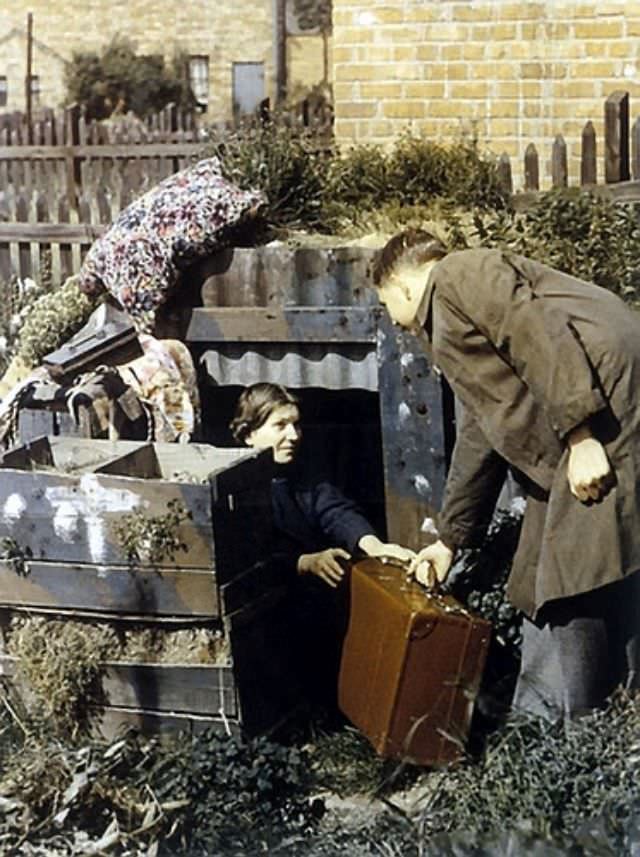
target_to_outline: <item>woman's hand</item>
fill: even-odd
[[[314,574],[330,586],[336,588],[343,578],[345,572],[338,559],[350,559],[350,553],[340,548],[331,548],[320,552],[309,554],[304,554],[299,557],[297,564],[298,574]]]
[[[415,575],[417,581],[429,589],[433,589],[439,584],[443,583],[447,576],[453,560],[453,552],[446,544],[439,540],[423,549],[413,558],[409,568],[409,575]]]
[[[369,556],[374,557],[388,557],[397,559],[403,562],[410,562],[415,556],[415,552],[410,549],[394,543],[385,543],[373,535],[369,534],[362,537],[358,543],[358,547]]]
[[[606,493],[611,483],[612,471],[603,445],[593,436],[587,426],[579,426],[568,435],[569,455],[567,475],[571,493],[582,502],[595,501],[602,498]]]

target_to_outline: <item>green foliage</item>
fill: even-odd
[[[186,805],[173,841],[189,847],[189,853],[213,853],[236,854],[268,852],[270,844],[281,841],[283,836],[310,831],[324,811],[322,801],[309,799],[309,790],[312,784],[309,761],[304,750],[277,744],[263,737],[250,740],[241,738],[221,736],[211,729],[194,738],[174,759],[170,767],[161,765],[149,783],[158,798],[184,801]]]
[[[167,503],[168,512],[154,516],[147,516],[140,510],[125,514],[112,526],[118,543],[123,550],[130,565],[135,566],[144,561],[152,565],[173,561],[178,551],[188,551],[188,545],[180,538],[180,527],[187,520],[192,519],[192,513],[176,498]]]
[[[455,596],[477,614],[490,621],[493,627],[493,633],[501,644],[510,648],[517,656],[521,642],[521,617],[506,598],[505,589],[521,528],[522,516],[501,510],[496,513],[481,544],[462,553],[452,580],[447,586]]]
[[[228,179],[243,189],[258,188],[266,194],[267,208],[263,216],[271,227],[323,229],[322,202],[326,156],[319,152],[313,138],[299,129],[277,121],[263,123],[246,122],[232,131],[220,132],[212,131],[212,140],[208,150],[209,155],[215,154],[221,158],[224,171]]]
[[[16,574],[24,577],[28,575],[29,571],[28,562],[33,556],[33,552],[30,546],[21,546],[13,537],[7,536],[0,539],[0,558],[11,567]]]
[[[134,43],[124,36],[115,36],[100,54],[93,52],[75,52],[66,71],[67,102],[83,105],[88,119],[105,119],[116,109],[131,111],[137,116],[142,118],[160,110],[171,102],[185,109],[193,109],[194,101],[184,69],[185,62],[183,57],[177,55],[172,66],[167,66],[162,55],[138,55]]]
[[[537,259],[548,265],[611,290],[632,303],[640,303],[640,207],[636,205],[617,204],[594,193],[575,190],[553,190],[540,195],[531,207],[524,212],[502,211],[489,213],[475,211],[470,218],[458,212],[451,216],[449,224],[451,245],[458,248],[471,246],[508,247],[517,253]]]
[[[406,134],[399,139],[389,156],[389,177],[394,199],[405,205],[426,204],[432,197],[446,197],[455,204],[469,207],[503,209],[508,201],[508,193],[501,187],[496,162],[490,156],[482,157],[476,143],[463,140],[453,145],[439,144],[420,136]]]
[[[75,278],[71,277],[57,289],[49,291],[41,288],[36,288],[31,298],[25,299],[16,315],[16,323],[12,333],[15,338],[12,344],[16,353],[27,365],[37,366],[44,356],[60,346],[81,328],[97,305],[99,300],[85,296],[77,287]]]
[[[508,198],[500,186],[496,164],[492,158],[483,156],[474,143],[463,142],[450,146],[441,145],[416,136],[404,135],[389,152],[378,146],[357,146],[343,153],[280,116],[276,116],[267,123],[249,122],[234,131],[211,129],[211,142],[208,153],[220,156],[227,177],[242,188],[259,188],[265,193],[268,203],[266,218],[271,227],[282,229],[301,229],[319,232],[340,232],[384,206],[407,207],[432,205],[435,200],[448,200],[449,204],[480,207],[505,207]]]
[[[467,762],[442,774],[432,791],[422,820],[426,843],[439,832],[466,831],[476,838],[488,834],[495,837],[505,831],[525,827],[538,836],[573,837],[586,824],[598,819],[605,825],[613,849],[608,853],[621,854],[627,825],[640,806],[640,783],[637,776],[640,747],[640,697],[630,698],[620,693],[606,710],[596,712],[572,722],[549,722],[539,718],[515,716],[491,738],[481,759]]]

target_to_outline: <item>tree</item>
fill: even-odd
[[[317,29],[324,33],[331,30],[332,20],[332,4],[331,0],[293,0],[293,12],[301,30],[308,30]]]
[[[176,56],[171,66],[167,66],[163,57],[158,55],[136,55],[135,44],[125,37],[116,36],[100,54],[93,52],[75,52],[66,73],[67,102],[83,105],[88,119],[105,119],[115,111],[131,111],[141,118],[160,110],[169,103],[174,103],[185,109],[193,109],[195,102],[189,84],[184,57]]]

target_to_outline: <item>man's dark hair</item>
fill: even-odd
[[[234,439],[241,443],[245,443],[249,435],[263,425],[275,409],[282,406],[290,405],[299,406],[299,399],[283,386],[265,382],[260,382],[246,388],[241,394],[238,400],[234,416],[229,426]]]
[[[406,229],[392,237],[376,256],[373,268],[373,279],[374,285],[379,286],[392,272],[400,262],[411,264],[423,264],[434,259],[440,259],[447,255],[448,250],[442,242],[430,232],[420,229]]]

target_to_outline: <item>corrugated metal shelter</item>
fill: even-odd
[[[451,426],[449,398],[437,374],[411,336],[392,326],[370,283],[374,249],[350,246],[318,249],[274,243],[260,248],[234,248],[207,261],[190,279],[192,302],[173,303],[185,336],[210,383],[218,388],[270,381],[298,389],[319,388],[331,391],[367,391],[377,394],[378,402],[388,537],[415,547],[423,541],[422,534],[442,500],[448,443],[447,425]]]

